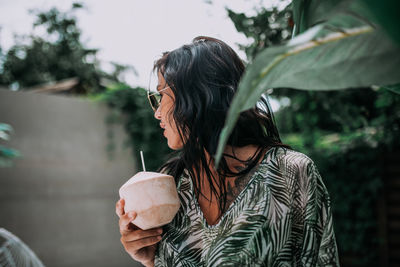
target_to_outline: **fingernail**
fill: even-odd
[[[157,236],[157,239],[160,240],[163,238],[161,236]]]
[[[162,229],[158,229],[157,233],[158,232],[160,234],[164,231]]]
[[[136,214],[136,213],[132,211],[128,213],[129,218],[134,218]]]

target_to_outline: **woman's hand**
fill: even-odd
[[[119,217],[119,225],[121,236],[121,242],[125,249],[128,254],[135,260],[140,262],[147,267],[154,266],[154,260],[156,245],[161,239],[162,228],[157,228],[146,230],[142,230],[136,226],[131,223],[137,216],[136,212],[129,212],[125,214],[124,209],[125,202],[124,199],[120,199],[116,204],[116,212]]]

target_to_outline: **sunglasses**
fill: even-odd
[[[159,108],[162,96],[160,93],[161,92],[171,87],[168,86],[162,89],[157,92],[152,93],[149,91],[148,90],[147,95],[150,105],[154,112]]]

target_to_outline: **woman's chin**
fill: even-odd
[[[167,143],[169,148],[173,150],[177,150],[182,149],[183,146],[181,142],[177,142],[171,141],[168,139],[167,138],[168,142]]]
[[[183,143],[180,139],[178,134],[172,133],[166,129],[165,129],[163,133],[164,136],[167,140],[168,147],[173,150],[178,150],[182,148],[183,147]]]
[[[182,148],[182,146],[178,146],[174,144],[169,144],[168,142],[168,147],[173,150],[178,150]]]

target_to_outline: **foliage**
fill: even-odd
[[[382,188],[383,162],[387,151],[400,151],[400,104],[399,85],[392,86],[376,86],[346,90],[307,91],[284,88],[268,89],[270,96],[279,100],[282,105],[276,115],[276,120],[284,141],[295,149],[311,156],[317,165],[330,193],[332,199],[335,231],[341,256],[345,255],[357,255],[355,262],[345,262],[350,266],[377,266],[378,257],[376,248],[380,241],[376,231],[376,200]],[[229,13],[239,31],[250,32],[247,36],[251,36],[254,23],[248,23],[240,20],[261,21],[257,16],[264,17],[264,11],[254,17]],[[252,51],[261,51],[274,42],[270,41],[260,42],[255,38],[255,44],[250,44],[249,49],[243,46],[250,61],[264,52],[253,54]],[[275,25],[273,29],[282,28],[278,32],[293,30],[288,22],[281,21],[280,25]],[[273,27],[261,26],[256,32],[262,32],[266,36],[275,36],[268,33]],[[321,5],[328,5],[328,10],[332,10],[332,5],[336,1],[317,1]],[[363,60],[354,65],[353,69],[358,71],[362,66]],[[335,12],[325,11],[325,18],[334,16]],[[299,60],[292,68],[300,67],[303,62]],[[323,18],[323,10],[320,5],[318,9]],[[287,8],[283,12],[290,15],[291,10]],[[265,24],[269,24],[271,20],[264,20]],[[314,79],[308,78],[310,83],[314,83]],[[270,12],[280,12],[273,8]],[[306,78],[299,75],[299,79]],[[283,16],[273,15],[278,18]],[[282,40],[283,44],[288,40]],[[256,45],[257,50],[252,49]],[[289,21],[292,16],[288,15]]]
[[[11,86],[16,89],[24,88],[46,83],[53,82],[68,78],[77,77],[79,78],[84,93],[93,93],[102,91],[101,79],[106,78],[116,80],[112,76],[107,74],[99,69],[96,57],[97,50],[86,47],[81,40],[81,32],[78,26],[74,13],[83,6],[79,4],[73,4],[72,8],[66,12],[62,12],[55,8],[49,10],[44,12],[36,11],[32,12],[37,16],[33,27],[44,29],[47,34],[45,38],[33,35],[22,38],[23,42],[20,40],[5,53],[2,57],[0,71],[0,85]]]
[[[348,266],[378,266],[378,257],[376,248],[379,244],[379,238],[377,235],[377,223],[376,216],[377,204],[376,200],[382,187],[383,163],[380,157],[385,149],[381,146],[377,147],[372,147],[364,141],[362,137],[354,138],[347,136],[340,136],[344,147],[339,150],[317,148],[312,152],[308,152],[315,160],[323,174],[324,180],[330,192],[333,208],[335,232],[339,249],[341,256],[348,255],[358,255],[352,262],[346,262]],[[341,144],[334,144],[339,148]],[[346,144],[350,142],[351,145]]]
[[[382,25],[384,31],[395,41],[400,45],[400,32],[398,28],[398,10],[400,10],[400,2],[397,0],[385,0],[381,1],[369,0],[363,0],[363,2],[368,8],[371,12],[374,19],[379,25]]]
[[[146,164],[146,170],[155,171],[159,168],[166,159],[167,155],[170,151],[164,138],[158,121],[154,118],[154,113],[150,107],[146,97],[147,91],[141,87],[131,88],[124,84],[117,84],[112,87],[108,88],[105,92],[95,97],[96,100],[106,102],[114,111],[107,119],[107,123],[124,123],[126,131],[131,139],[125,143],[132,147],[137,166],[141,166],[139,151],[143,151]]]
[[[255,17],[247,16],[243,13],[237,13],[227,8],[228,16],[233,22],[238,32],[242,32],[246,37],[252,39],[252,43],[246,46],[242,45],[238,46],[245,51],[247,58],[251,60],[261,51],[268,47],[281,44],[289,38],[293,29],[294,23],[292,18],[292,14],[290,6],[288,6],[283,10],[279,10],[275,6],[271,9],[261,9]]]
[[[2,266],[13,266],[20,265],[39,267],[45,267],[41,261],[28,245],[27,245],[19,238],[12,233],[3,228],[0,228],[0,261],[2,264]]]
[[[12,159],[13,159],[20,156],[20,154],[17,150],[1,145],[0,146],[0,167],[10,167],[12,164]],[[13,130],[12,128],[9,124],[1,123],[0,124],[0,140],[5,140],[5,141],[9,140],[10,132],[11,134]]]
[[[262,51],[248,68],[240,84],[237,92],[232,102],[225,125],[220,137],[220,141],[216,157],[218,162],[224,147],[241,111],[251,108],[268,88],[292,88],[310,90],[325,90],[367,87],[373,85],[390,85],[400,82],[400,47],[393,44],[391,40],[378,28],[374,27],[369,20],[369,10],[366,10],[361,0],[357,1],[338,0],[334,1],[311,1],[293,0],[294,20],[299,30],[293,31],[301,33],[287,44],[273,47]]]
[[[316,162],[330,192],[332,200],[336,234],[341,255],[358,255],[357,259],[348,266],[377,266],[378,257],[376,248],[379,244],[381,238],[377,236],[376,202],[382,188],[385,154],[389,151],[400,151],[400,95],[394,93],[383,88],[374,90],[368,89],[357,89],[342,91],[320,92],[292,91],[291,98],[292,104],[284,108],[277,113],[277,121],[284,136],[284,140],[295,149],[310,155]]]
[[[96,57],[97,49],[87,48],[81,41],[81,31],[77,23],[75,12],[84,6],[75,2],[70,10],[62,12],[55,8],[45,11],[31,11],[37,17],[33,27],[44,29],[47,34],[45,38],[33,35],[26,37],[24,43],[18,42],[5,53],[0,48],[0,85],[8,86],[14,89],[29,89],[29,87],[73,77],[79,78],[82,94],[107,101],[114,110],[107,119],[108,123],[125,122],[125,128],[130,138],[125,145],[134,147],[134,158],[138,159],[137,152],[143,150],[146,157],[146,162],[150,170],[154,170],[160,165],[167,151],[166,146],[161,134],[157,132],[159,128],[151,110],[148,106],[142,89],[138,88],[132,89],[125,85],[118,85],[118,81],[123,81],[123,75],[128,71],[132,71],[137,74],[135,69],[131,66],[112,62],[115,70],[109,74],[100,69]],[[2,155],[15,156],[17,151],[1,147]],[[110,127],[108,134],[110,142],[108,146],[109,151],[113,149],[113,135]],[[114,87],[105,92],[104,79],[110,84],[117,83]]]

